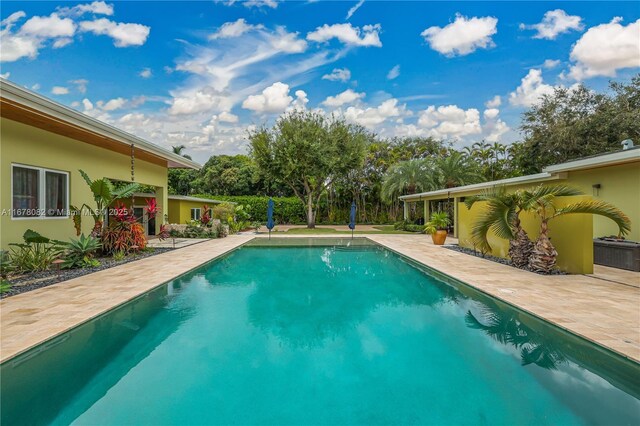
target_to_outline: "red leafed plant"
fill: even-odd
[[[147,200],[147,205],[145,208],[149,218],[154,218],[160,211],[160,210],[157,205],[157,202],[155,198],[151,198]]]
[[[122,203],[118,201],[112,210],[114,211],[113,217],[115,221],[120,222],[135,222],[135,218],[130,210]]]
[[[164,224],[160,226],[160,231],[158,235],[160,241],[170,238],[170,232],[169,225],[165,224]]]
[[[211,210],[208,205],[204,204],[202,208],[203,213],[200,220],[201,224],[206,226],[211,220]]]
[[[132,221],[127,218],[125,220],[113,222],[102,234],[102,247],[104,252],[110,254],[118,252],[123,252],[128,253],[137,250],[141,250],[145,248],[147,244],[147,240],[142,225],[134,220]]]

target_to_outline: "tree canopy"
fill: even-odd
[[[261,175],[266,179],[286,184],[307,207],[307,222],[309,227],[315,227],[315,216],[320,199],[327,187],[340,177],[345,176],[352,170],[362,167],[365,154],[365,148],[368,135],[360,126],[349,124],[342,119],[330,118],[316,112],[295,111],[279,119],[272,129],[263,128],[250,133],[251,154]]]

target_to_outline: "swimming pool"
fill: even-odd
[[[283,242],[258,240],[253,245],[280,244],[276,247],[246,245],[0,366],[2,424],[410,424],[637,424],[640,419],[640,366],[443,276],[441,281],[432,272],[365,240],[295,239]]]

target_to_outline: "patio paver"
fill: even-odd
[[[220,239],[210,240],[87,275],[39,289],[0,300],[0,362],[3,362],[43,342],[83,323],[158,286],[251,240],[252,236],[236,236]]]

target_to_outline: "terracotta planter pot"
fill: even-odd
[[[443,245],[445,242],[447,235],[447,231],[445,230],[439,230],[430,236],[432,236],[433,243],[436,245]]]

